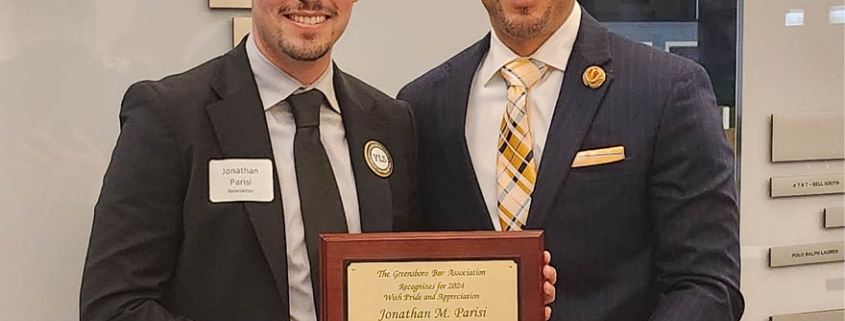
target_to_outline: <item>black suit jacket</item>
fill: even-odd
[[[542,229],[559,276],[552,321],[647,320],[712,321],[740,319],[744,304],[738,288],[740,267],[737,202],[734,178],[734,155],[726,141],[711,85],[704,70],[693,62],[631,41],[609,31],[585,12],[551,123],[527,221],[528,229]],[[468,152],[465,133],[466,108],[473,76],[489,48],[490,35],[403,88],[397,98],[411,102],[417,122],[421,166],[420,187],[424,214],[428,228],[438,230],[468,230],[493,229]],[[624,145],[627,158],[623,162],[570,169],[577,151]],[[583,85],[582,74],[589,66],[601,66],[607,73],[607,81],[597,90]]]
[[[168,320],[229,321],[233,320],[276,321],[289,319],[285,233],[280,191],[274,165],[275,197],[272,202],[211,203],[209,199],[208,164],[211,159],[238,158],[273,159],[265,115],[243,43],[239,47],[190,71],[154,82],[142,82],[131,86],[124,99],[120,113],[121,130],[96,208],[81,290],[81,320]],[[362,230],[368,232],[413,229],[412,201],[416,144],[412,116],[406,103],[395,100],[339,70],[335,70],[334,84],[341,109],[358,193]],[[371,139],[382,142],[393,155],[394,171],[388,179],[380,178],[371,172],[363,157],[364,144]]]

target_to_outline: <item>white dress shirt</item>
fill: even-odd
[[[501,230],[498,217],[496,174],[500,126],[507,104],[507,85],[498,71],[512,60],[521,57],[505,46],[493,30],[491,37],[490,49],[477,70],[472,83],[468,103],[466,123],[466,138],[470,155],[480,188],[494,226],[496,230]],[[543,78],[527,92],[527,103],[530,131],[532,135],[535,164],[539,170],[549,129],[558,99],[568,61],[579,30],[582,12],[580,7],[576,1],[572,12],[563,25],[530,57],[546,64],[549,68]]]
[[[310,264],[307,250],[294,161],[294,139],[296,128],[290,105],[284,100],[293,94],[312,89],[321,91],[325,96],[328,104],[324,103],[320,108],[320,128],[321,141],[325,148],[338,185],[349,233],[361,233],[361,228],[357,193],[349,151],[339,105],[335,94],[333,82],[333,69],[331,65],[313,85],[305,86],[278,68],[259,51],[251,34],[246,44],[247,53],[264,109],[280,185],[284,216],[287,253],[290,312],[291,321],[317,321],[310,275]]]

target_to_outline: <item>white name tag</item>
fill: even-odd
[[[272,202],[274,198],[274,191],[272,162],[268,159],[226,159],[222,160],[209,160],[209,198],[212,203],[249,201],[250,202]]]

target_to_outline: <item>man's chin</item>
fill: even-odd
[[[546,27],[546,22],[536,19],[514,19],[506,22],[504,27],[506,33],[512,37],[521,38],[530,38],[542,34]]]
[[[293,60],[304,62],[311,62],[319,60],[324,57],[330,52],[331,48],[330,46],[317,47],[307,48],[285,46],[283,43],[282,47],[282,51]]]

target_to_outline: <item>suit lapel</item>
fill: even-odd
[[[477,220],[481,225],[474,224],[474,226],[483,226],[490,231],[494,228],[482,195],[468,149],[465,126],[467,114],[467,107],[473,78],[477,69],[489,48],[490,40],[490,33],[461,55],[462,59],[457,60],[449,65],[448,75],[440,82],[440,88],[433,91],[445,93],[437,97],[436,108],[439,108],[436,127],[443,131],[442,135],[443,139],[440,145],[443,149],[443,154],[456,161],[448,163],[453,166],[439,167],[443,170],[450,170],[460,193],[468,193],[465,198],[469,211],[468,215],[472,215],[472,219]]]
[[[220,101],[207,106],[206,110],[225,158],[253,158],[273,160],[274,201],[268,203],[252,202],[244,203],[258,240],[273,274],[279,294],[282,299],[283,311],[288,311],[288,286],[284,220],[282,210],[281,196],[271,144],[264,111],[248,60],[244,42],[221,59],[218,75],[211,88],[221,97]]]
[[[565,74],[559,97],[552,120],[543,158],[538,173],[538,180],[533,195],[527,226],[532,229],[542,228],[543,224],[559,194],[560,189],[570,169],[571,164],[583,141],[597,111],[613,78],[612,71],[605,67],[607,78],[603,85],[595,90],[583,85],[582,74],[589,66],[603,66],[611,60],[607,29],[584,11],[581,24]]]
[[[360,90],[356,90],[351,87],[354,80],[334,66],[334,85],[344,125],[357,190],[362,232],[387,232],[392,230],[393,220],[393,204],[389,178],[382,178],[373,173],[366,162],[364,148],[368,141],[376,141],[383,144],[389,149],[389,137],[385,136],[386,132],[381,121],[376,118],[379,114],[374,108],[378,108],[369,97],[362,95]]]

